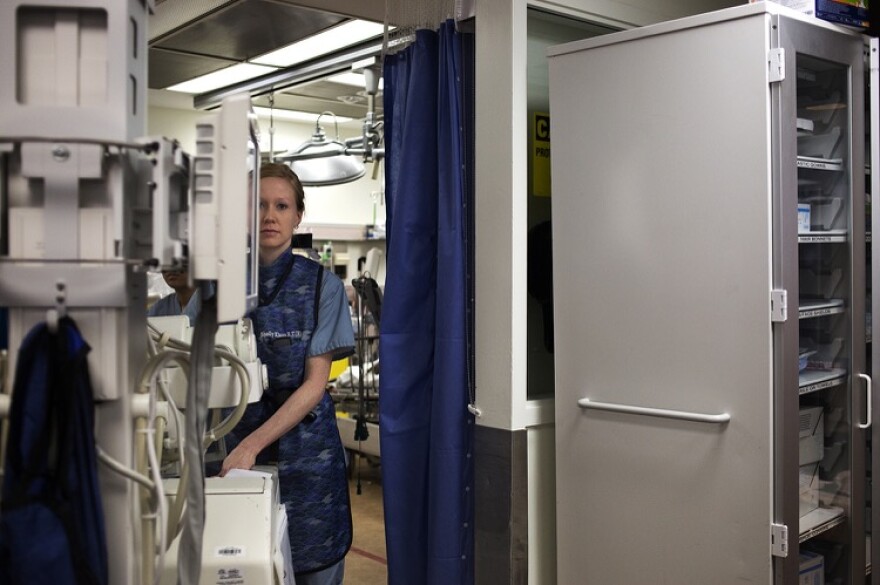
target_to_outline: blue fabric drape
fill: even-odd
[[[473,583],[472,420],[468,412],[467,307],[467,263],[461,82],[461,40],[450,20],[437,31],[418,30],[415,42],[401,53],[386,57],[384,68],[384,110],[386,143],[387,267],[384,311],[380,328],[382,362],[380,427],[389,585],[468,585]]]

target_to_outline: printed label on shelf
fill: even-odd
[[[841,313],[843,309],[839,307],[833,307],[831,308],[826,308],[807,310],[799,312],[799,318],[801,319],[825,316],[828,315]]]
[[[843,243],[847,241],[846,235],[832,234],[821,234],[805,235],[802,233],[798,235],[798,241],[801,243]]]
[[[817,300],[813,299],[802,299],[799,305],[799,319],[820,317],[830,315],[842,313],[844,310],[844,302],[840,299]]]
[[[838,378],[804,386],[799,388],[799,394],[804,394],[816,391],[833,387],[839,385],[843,382],[843,378]]]
[[[846,378],[847,374],[846,370],[841,368],[834,368],[827,370],[806,370],[799,373],[799,394],[803,394],[816,391],[821,390],[842,384]]]
[[[838,171],[843,170],[842,159],[821,159],[810,157],[799,156],[797,159],[797,167],[800,168],[820,170],[825,170]]]

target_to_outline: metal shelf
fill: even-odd
[[[845,311],[844,303],[842,299],[829,299],[826,300],[802,301],[799,306],[799,319],[817,318],[842,313]]]
[[[847,375],[847,370],[840,368],[834,368],[830,370],[805,370],[799,373],[799,394],[801,395],[829,388],[843,384]]]
[[[818,508],[800,517],[799,524],[799,543],[802,543],[843,523],[845,519],[843,508]]]
[[[844,167],[842,159],[824,159],[815,157],[799,156],[797,158],[797,168],[825,171],[843,171]]]
[[[798,233],[798,243],[846,243],[848,240],[848,232],[845,230],[830,230],[828,231],[802,232]]]

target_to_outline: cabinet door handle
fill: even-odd
[[[722,424],[729,422],[732,419],[728,413],[714,414],[707,414],[627,405],[613,403],[599,402],[592,401],[587,398],[578,399],[578,406],[584,409],[590,409],[649,416],[696,422]]]
[[[866,401],[867,405],[866,408],[867,422],[856,425],[861,429],[869,429],[872,425],[872,380],[870,376],[861,373],[857,375],[866,382]]]

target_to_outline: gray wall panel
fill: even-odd
[[[475,472],[476,476],[475,521],[475,568],[477,585],[524,584],[528,583],[528,571],[527,438],[525,430],[513,431],[477,426],[475,436]]]

